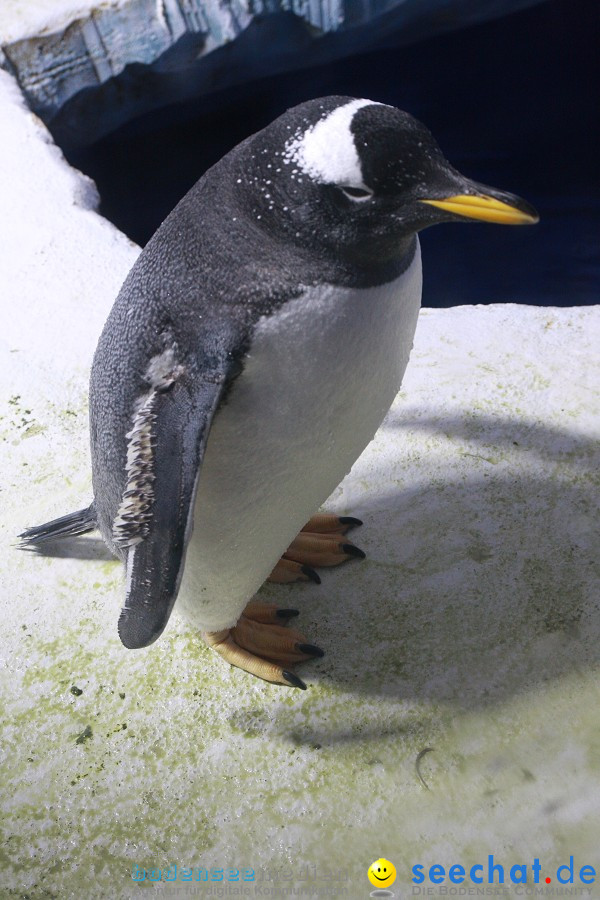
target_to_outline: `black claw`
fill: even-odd
[[[302,690],[306,690],[307,688],[306,684],[294,673],[289,671],[284,670],[282,673],[283,676],[290,685],[298,688]]]
[[[321,579],[317,572],[314,569],[307,565],[302,565],[301,568],[302,573],[305,575],[315,583],[317,584],[321,584]]]
[[[312,656],[316,658],[320,658],[324,656],[325,652],[320,648],[318,646],[306,643],[296,643],[295,647],[298,651]]]
[[[299,615],[299,610],[295,609],[279,609],[275,612],[277,616],[283,619],[289,619]]]
[[[342,550],[348,555],[361,559],[365,559],[366,555],[364,551],[357,547],[351,544],[342,544]]]
[[[339,517],[339,522],[344,525],[347,525],[351,527],[357,527],[363,524],[362,520],[354,517],[346,516],[342,516],[344,517]]]

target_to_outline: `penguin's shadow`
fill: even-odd
[[[322,586],[291,585],[285,603],[302,609],[299,624],[308,639],[326,649],[326,658],[304,668],[308,681],[326,683],[358,695],[413,701],[440,701],[466,711],[497,703],[600,661],[600,593],[598,589],[598,503],[600,499],[600,442],[582,434],[517,420],[473,415],[468,418],[388,418],[384,427],[401,435],[401,429],[443,435],[450,440],[450,451],[465,458],[453,477],[432,474],[432,483],[391,488],[342,511],[365,520],[352,539],[367,552],[367,560],[324,571]],[[310,733],[308,741],[365,739],[365,729],[340,734]],[[368,478],[379,486],[386,483],[385,464],[372,455]],[[269,586],[262,592],[282,602],[281,589]],[[347,503],[353,484],[342,495]]]
[[[600,663],[600,607],[598,545],[600,442],[583,434],[527,422],[475,414],[464,418],[387,417],[384,428],[401,436],[406,431],[445,436],[463,463],[453,477],[438,475],[432,463],[430,482],[411,483],[411,462],[408,456],[404,485],[393,486],[387,462],[372,454],[369,480],[380,487],[352,505],[353,477],[343,496],[351,505],[342,512],[363,518],[364,526],[351,534],[354,541],[366,551],[368,559],[321,571],[322,585],[264,586],[261,596],[282,606],[296,606],[302,613],[296,622],[308,640],[324,647],[327,656],[302,668],[304,678],[359,696],[395,700],[444,702],[458,709],[475,710],[531,690],[539,684]],[[99,537],[80,536],[43,546],[43,555],[105,561],[113,558]],[[286,738],[304,743],[347,742],[369,738],[369,726],[358,729],[315,728]],[[402,717],[388,721],[387,735],[400,735],[405,728]],[[382,738],[381,726],[373,723],[372,735]]]

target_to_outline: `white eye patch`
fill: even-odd
[[[374,192],[370,189],[363,185],[360,187],[345,185],[341,185],[339,186],[348,199],[358,203],[368,200],[372,197]]]
[[[368,187],[364,184],[360,161],[351,130],[352,119],[357,111],[364,106],[372,105],[373,101],[358,98],[336,109],[299,137],[293,138],[286,146],[285,156],[303,172],[314,180],[323,183],[330,183],[354,189],[369,191]]]

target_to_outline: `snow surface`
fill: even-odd
[[[348,897],[368,896],[367,866],[382,855],[397,865],[396,896],[409,895],[411,865],[486,863],[489,852],[504,866],[541,860],[543,877],[574,856],[576,866],[596,865],[600,800],[600,728],[598,555],[600,443],[597,348],[600,344],[600,308],[546,309],[501,305],[423,311],[403,387],[378,435],[326,506],[365,520],[355,539],[369,557],[323,573],[323,584],[263,588],[264,597],[301,610],[299,625],[328,655],[300,669],[310,688],[304,693],[265,684],[223,664],[182,621],[175,618],[162,639],[145,651],[125,651],[116,632],[124,575],[95,539],[80,538],[76,558],[43,558],[14,549],[15,535],[25,527],[89,503],[91,489],[87,442],[87,373],[101,325],[138,249],[94,212],[95,193],[91,182],[69,169],[37,120],[25,108],[10,78],[0,73],[1,275],[1,521],[0,784],[3,829],[2,896],[135,897],[132,868],[200,867],[252,868],[274,886],[332,889],[331,871]]]

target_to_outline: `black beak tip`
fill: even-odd
[[[504,201],[529,217],[530,221],[523,224],[537,224],[540,219],[539,213],[535,207],[527,201],[518,196],[510,194],[507,194]],[[497,199],[503,199],[501,196]]]

